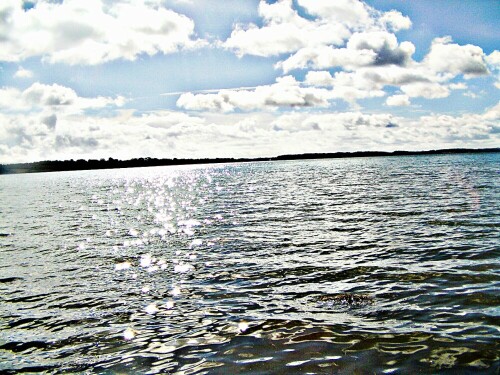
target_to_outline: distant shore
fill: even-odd
[[[421,151],[395,151],[391,152],[377,151],[340,152],[332,153],[313,153],[282,155],[275,157],[249,158],[215,158],[193,159],[176,159],[138,158],[127,160],[121,160],[110,158],[97,160],[93,159],[89,160],[68,160],[42,161],[30,163],[4,164],[0,164],[0,174],[9,174],[28,173],[85,170],[110,169],[142,167],[208,164],[271,161],[298,160],[340,158],[365,157],[404,156],[427,155],[460,154],[495,153],[500,152],[500,148],[488,148],[476,149],[454,148],[452,149],[445,149]]]

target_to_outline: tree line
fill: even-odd
[[[111,158],[105,159],[53,160],[41,161],[30,163],[4,164],[0,164],[0,174],[29,173],[80,170],[110,169],[161,166],[183,165],[194,164],[211,164],[247,162],[313,159],[343,158],[354,157],[406,156],[421,155],[444,154],[477,153],[500,152],[500,148],[467,149],[465,148],[455,148],[451,149],[446,149],[422,151],[395,151],[391,152],[377,151],[344,152],[328,153],[314,153],[283,155],[275,157],[249,158],[213,158],[191,159],[162,159],[146,157],[147,158],[136,158],[128,160],[122,160]]]

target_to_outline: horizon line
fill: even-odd
[[[141,157],[124,160],[111,158],[92,159],[48,160],[22,163],[0,164],[0,175],[5,174],[11,174],[45,172],[80,170],[109,169],[143,167],[164,166],[210,164],[239,163],[251,162],[304,160],[338,158],[371,157],[404,156],[433,155],[458,154],[500,153],[500,147],[492,148],[455,148],[412,151],[399,150],[391,151],[345,151],[326,153],[315,153],[287,154],[275,156],[253,157],[243,157],[191,158],[163,158]]]

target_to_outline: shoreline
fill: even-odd
[[[303,160],[344,158],[367,157],[406,156],[431,155],[464,154],[495,153],[500,152],[500,148],[484,148],[478,149],[456,148],[444,149],[420,151],[394,151],[390,152],[380,151],[366,151],[323,153],[290,154],[273,157],[249,158],[215,158],[193,159],[176,159],[138,158],[126,160],[120,160],[111,158],[107,159],[52,160],[27,163],[0,164],[0,175],[7,174],[13,174],[86,170],[115,169],[145,167],[189,165],[208,164],[239,163],[270,161]]]

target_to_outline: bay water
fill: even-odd
[[[0,176],[0,369],[1,373],[212,374],[493,373],[499,373],[500,261],[500,154],[496,153],[477,154],[309,160],[45,173]]]

